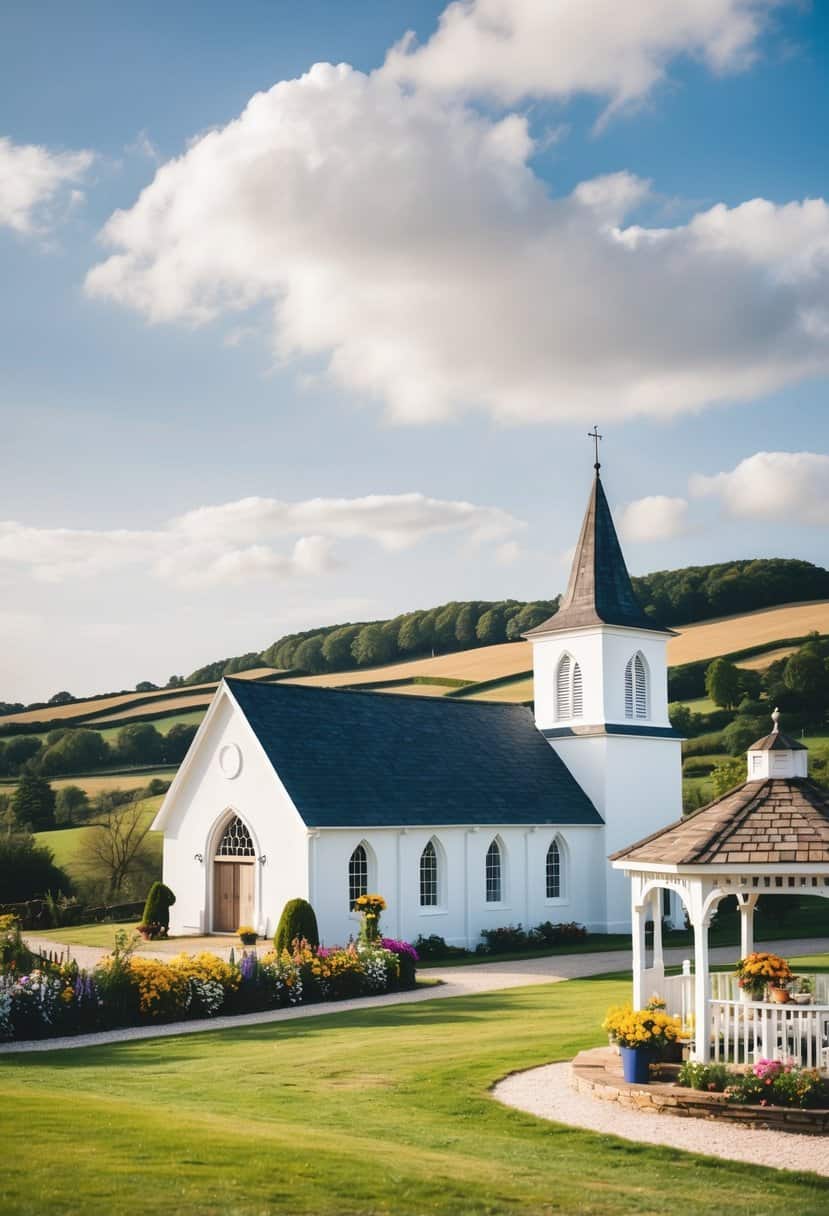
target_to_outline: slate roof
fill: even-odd
[[[458,824],[570,824],[599,825],[603,822],[595,807],[536,727],[528,710],[522,706],[474,703],[241,680],[227,679],[226,683],[308,827],[453,825]]]
[[[597,470],[575,553],[567,589],[556,614],[523,636],[530,637],[604,623],[665,633],[670,632],[647,617],[635,596],[600,477]]]
[[[643,840],[612,855],[611,860],[660,864],[691,865],[707,864],[726,865],[784,864],[797,865],[829,864],[829,802],[825,793],[811,779],[791,778],[747,782],[718,800]]]

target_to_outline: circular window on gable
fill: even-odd
[[[241,770],[242,764],[242,755],[238,745],[230,743],[222,746],[219,752],[218,759],[219,766],[222,773],[226,778],[231,779],[235,778]]]

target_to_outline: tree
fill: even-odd
[[[504,611],[499,607],[494,607],[483,614],[477,622],[476,633],[479,642],[483,645],[490,645],[505,641],[505,634]]]
[[[459,605],[453,602],[443,607],[436,617],[434,631],[434,642],[436,646],[445,651],[451,650],[456,644],[456,627],[459,611]]]
[[[732,756],[741,757],[754,742],[769,733],[769,722],[766,718],[746,717],[739,716],[722,731],[723,743],[726,751]]]
[[[285,904],[274,938],[274,946],[277,953],[291,949],[295,938],[304,939],[314,948],[319,947],[319,935],[316,917],[310,902],[296,897]]]
[[[48,781],[35,773],[24,773],[19,780],[12,799],[12,806],[16,820],[20,827],[33,831],[48,830],[55,827],[55,815],[56,799],[54,791]]]
[[[362,628],[354,640],[352,647],[352,653],[355,660],[360,666],[370,666],[383,664],[393,657],[395,644],[393,639],[387,634],[379,624],[371,624]]]
[[[471,648],[477,645],[477,637],[475,631],[478,615],[478,609],[476,604],[468,603],[461,606],[457,614],[455,622],[455,639],[460,648]]]
[[[48,704],[58,706],[74,703],[75,699],[73,695],[67,691],[63,690],[55,694],[49,699]]]
[[[78,823],[89,809],[89,799],[84,789],[75,785],[68,785],[57,791],[56,798],[55,820],[58,825]]]
[[[414,612],[406,616],[401,623],[398,633],[397,641],[399,651],[406,654],[416,653],[424,649],[424,640],[422,624],[425,615],[421,612]]]
[[[166,688],[173,689],[182,687],[184,683],[183,677],[179,675],[171,675],[167,681]]]
[[[48,776],[69,773],[81,773],[104,766],[110,760],[110,749],[108,743],[99,732],[86,729],[71,729],[63,733],[56,743],[49,747],[40,758],[39,765],[41,772]]]
[[[172,890],[161,881],[155,881],[151,886],[146,898],[142,920],[143,925],[160,926],[164,937],[169,929],[169,908],[176,903],[176,898]]]
[[[149,692],[158,690],[158,686],[152,682],[144,680],[137,683],[135,687],[135,692]]]
[[[171,764],[177,764],[182,761],[198,729],[195,724],[175,723],[162,739],[163,746],[162,757],[165,762]]]
[[[822,716],[829,702],[829,673],[826,661],[817,649],[808,643],[787,660],[783,674],[783,681],[787,688],[797,695],[806,714],[813,718]]]
[[[14,737],[8,740],[5,746],[5,760],[10,772],[15,773],[28,761],[38,755],[42,748],[41,740],[35,737],[22,735]]]
[[[322,645],[322,654],[325,664],[329,670],[342,670],[350,666],[353,660],[351,648],[354,640],[359,632],[361,627],[357,625],[347,625],[332,631],[325,638]]]
[[[717,705],[731,710],[739,703],[741,690],[741,672],[734,664],[723,658],[717,658],[706,668],[705,685],[707,694]]]
[[[326,664],[323,654],[324,635],[320,634],[315,634],[301,642],[297,647],[293,656],[293,665],[305,671],[317,673],[325,670]]]
[[[153,723],[131,723],[119,730],[116,741],[116,749],[119,757],[125,764],[145,765],[159,763],[162,758],[164,740]]]
[[[44,845],[39,845],[31,834],[19,832],[0,838],[0,888],[4,902],[19,902],[42,897],[48,892],[66,894],[71,893],[72,885],[68,876],[61,868],[55,865],[52,850]]]
[[[716,797],[721,797],[733,788],[742,784],[746,778],[746,766],[744,760],[734,759],[718,764],[712,771],[711,779]]]
[[[139,799],[116,808],[92,824],[86,843],[86,863],[88,871],[104,880],[108,900],[117,901],[131,877],[137,878],[136,871],[144,873],[150,860],[146,853],[145,841],[152,821]]]

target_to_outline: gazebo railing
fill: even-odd
[[[709,1030],[712,1062],[750,1065],[762,1058],[778,1060],[792,1059],[805,1067],[826,1070],[829,1066],[829,1009],[818,1007],[713,999],[709,1003]]]
[[[741,999],[743,991],[739,988],[736,975],[730,972],[712,972],[710,978],[712,999],[732,1001]],[[812,982],[813,1003],[819,1005],[829,1005],[829,974],[823,974],[797,973]]]

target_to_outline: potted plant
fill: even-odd
[[[243,925],[238,928],[237,933],[243,946],[251,946],[256,944],[258,935],[256,931],[252,926],[247,925]]]
[[[795,977],[796,990],[791,994],[794,1002],[800,1005],[808,1005],[812,1003],[813,997],[813,980],[806,976]]]
[[[762,1000],[766,986],[783,987],[792,977],[792,972],[786,960],[772,953],[764,952],[754,952],[739,960],[736,966],[736,973],[740,989],[752,1000]]]
[[[144,940],[154,940],[167,936],[167,930],[165,926],[159,922],[153,921],[144,921],[137,926],[137,930]]]
[[[362,922],[360,930],[360,938],[367,943],[373,943],[379,941],[380,937],[379,923],[381,914],[386,908],[386,901],[380,894],[365,894],[358,897],[354,903],[354,909],[362,916]]]
[[[676,1042],[681,1030],[680,1019],[669,1015],[660,1009],[633,1010],[629,1005],[609,1010],[602,1027],[613,1037],[619,1047],[625,1081],[634,1084],[648,1084],[650,1066],[657,1053]]]

